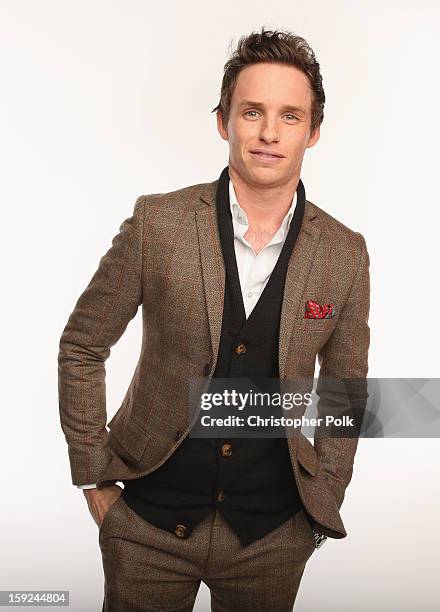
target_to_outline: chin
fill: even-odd
[[[278,168],[272,167],[266,167],[261,166],[257,167],[252,167],[247,169],[249,174],[262,182],[273,182],[274,179],[278,179],[284,174]]]

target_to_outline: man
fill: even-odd
[[[217,117],[218,132],[229,145],[229,162],[216,181],[189,186],[173,192],[138,197],[131,217],[125,220],[76,305],[61,336],[59,358],[59,391],[61,426],[67,439],[73,484],[82,487],[91,513],[97,523],[105,577],[104,611],[192,610],[201,579],[210,587],[212,611],[292,610],[306,562],[325,537],[342,538],[347,535],[339,512],[351,475],[358,438],[315,436],[314,446],[303,434],[276,438],[237,439],[191,437],[188,400],[190,380],[260,376],[284,380],[304,378],[313,380],[316,355],[320,365],[320,379],[366,379],[369,342],[369,258],[364,238],[306,199],[300,175],[304,152],[318,141],[325,97],[318,62],[305,40],[291,33],[262,30],[242,38],[225,68]],[[143,336],[139,362],[120,409],[106,426],[105,391],[105,360],[142,304]]]

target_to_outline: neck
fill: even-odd
[[[282,184],[261,186],[256,184],[251,184],[243,180],[243,179],[229,162],[229,175],[233,185],[237,198],[241,207],[245,212],[249,221],[250,226],[265,228],[269,228],[274,227],[278,228],[291,206],[293,197],[298,185],[300,168],[297,173],[286,182]]]

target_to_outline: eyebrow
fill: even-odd
[[[266,106],[262,103],[248,100],[243,100],[239,103],[239,107],[250,106],[258,108],[263,108]],[[304,108],[299,106],[287,105],[283,105],[281,110],[287,110],[306,115],[306,112]]]

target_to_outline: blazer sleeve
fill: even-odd
[[[133,214],[122,223],[109,249],[100,260],[96,271],[75,305],[60,338],[58,358],[58,389],[60,422],[67,442],[72,481],[74,485],[93,483],[97,482],[110,461],[111,453],[108,444],[105,374],[105,362],[109,356],[111,348],[122,335],[131,319],[135,316],[142,301],[142,285],[144,205],[145,195],[136,199]]]
[[[317,393],[319,397],[317,409],[320,417],[332,413],[335,406],[340,415],[345,411],[356,418],[357,426],[362,422],[368,397],[367,389],[368,353],[370,341],[370,329],[368,324],[370,305],[370,280],[369,271],[370,261],[364,237],[360,233],[356,233],[358,240],[358,266],[354,279],[334,332],[318,354],[320,369],[317,387]],[[339,510],[344,499],[346,488],[351,480],[355,454],[357,449],[359,429],[345,431],[344,437],[329,436],[328,429],[326,435],[322,435],[317,427],[315,433],[314,444],[328,489],[334,498]]]

